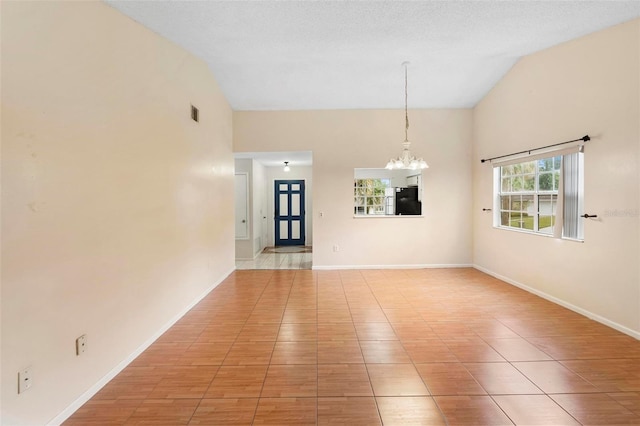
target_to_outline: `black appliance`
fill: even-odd
[[[410,187],[406,188],[395,188],[395,215],[421,215],[421,203],[418,199],[418,187]]]

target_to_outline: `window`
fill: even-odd
[[[385,168],[354,168],[354,203],[353,207],[354,217],[360,218],[383,217],[389,218],[402,216],[421,217],[422,213],[422,175],[421,171],[406,169],[397,169],[389,170]]]
[[[393,205],[389,205],[390,200],[393,201],[393,197],[387,196],[387,189],[391,187],[391,180],[387,178],[369,178],[365,179],[354,179],[354,215],[385,215],[387,211]]]
[[[524,162],[505,164],[494,169],[496,193],[496,210],[500,214],[495,216],[495,225],[502,228],[515,229],[536,233],[579,240],[583,239],[582,221],[579,215],[582,210],[582,172],[582,152],[574,152],[552,157],[532,159]]]
[[[497,168],[500,174],[500,190],[499,194],[500,206],[500,226],[521,229],[553,235],[560,171],[561,156],[549,158],[509,165]]]

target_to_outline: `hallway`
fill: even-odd
[[[269,269],[275,270],[280,269],[305,269],[310,270],[312,267],[312,248],[307,246],[295,246],[291,247],[266,247],[254,260],[236,260],[236,270]]]

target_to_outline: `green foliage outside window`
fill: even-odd
[[[385,191],[390,185],[390,179],[379,179],[370,178],[366,179],[354,179],[354,214],[358,215],[379,214],[385,214]]]
[[[500,225],[505,227],[516,228],[545,233],[551,233],[555,220],[555,213],[560,174],[561,156],[547,158],[500,167]]]

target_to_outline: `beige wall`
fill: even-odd
[[[3,2],[2,7],[2,358],[2,424],[44,424],[59,415],[154,336],[233,269],[234,244],[233,208],[219,208],[233,205],[232,113],[205,64],[101,2]],[[17,371],[31,365],[35,384],[25,394],[17,395]],[[75,357],[75,338],[87,333],[89,350],[81,357]],[[201,123],[192,122],[188,114],[191,102],[200,108]]]
[[[346,110],[342,111],[252,112],[234,112],[234,152],[289,151],[309,150],[313,152],[313,248],[313,268],[350,267],[376,267],[443,265],[462,265],[471,263],[471,142],[472,110],[413,110],[409,112],[411,126],[409,134],[414,152],[426,158],[431,168],[424,171],[423,217],[353,218],[353,190],[354,168],[384,167],[389,159],[400,154],[404,131],[404,112],[399,110]],[[340,246],[340,252],[333,252],[333,245]]]
[[[482,269],[506,278],[640,338],[640,276],[638,267],[640,238],[639,192],[640,120],[640,69],[639,65],[640,21],[636,20],[564,44],[523,58],[474,110],[474,154],[473,159],[474,205],[473,211],[474,263]],[[489,163],[481,164],[480,159],[581,137],[588,133],[592,138],[585,148],[585,212],[598,215],[598,219],[585,221],[585,243],[558,240],[492,228],[491,214],[482,213],[481,208],[492,206],[492,172]]]

